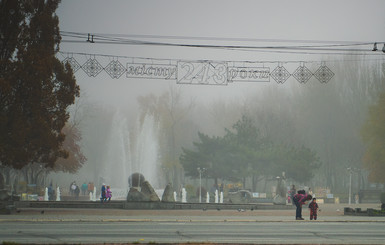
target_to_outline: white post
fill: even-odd
[[[185,188],[182,188],[182,202],[185,203],[187,202],[187,194]]]
[[[218,190],[215,190],[215,203],[218,203],[219,199],[218,201]]]
[[[48,193],[48,189],[46,186],[45,188],[44,201],[48,201],[49,199]]]
[[[56,201],[61,201],[61,194],[59,186],[57,187],[56,196]]]

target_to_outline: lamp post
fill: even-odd
[[[199,203],[201,203],[201,177],[202,173],[205,169],[206,168],[202,168],[198,167],[197,169],[199,173]]]
[[[350,167],[346,169],[349,171],[349,205],[351,205],[351,198],[352,182],[352,170]]]

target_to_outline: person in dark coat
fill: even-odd
[[[106,200],[106,186],[103,182],[101,190],[101,199],[100,197],[102,203],[103,202]]]
[[[304,218],[302,216],[302,205],[306,203],[308,201],[312,199],[312,196],[308,194],[307,194],[303,191],[298,191],[298,193],[294,195],[293,201],[296,206],[296,220],[304,220]]]

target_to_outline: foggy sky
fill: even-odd
[[[301,43],[289,41],[304,40],[325,43],[333,41],[348,42],[367,42],[371,44],[363,48],[372,49],[372,43],[385,41],[385,1],[381,0],[325,0],[321,1],[303,0],[270,0],[266,1],[246,0],[198,0],[190,1],[178,0],[154,1],[142,0],[138,1],[122,0],[111,1],[99,0],[63,0],[57,11],[59,18],[61,31],[97,34],[146,35],[163,36],[195,37],[199,40],[188,39],[183,42],[191,44],[232,45],[297,45]],[[233,83],[225,86],[177,85],[175,80],[141,79],[128,78],[124,75],[118,79],[112,79],[103,71],[96,77],[89,77],[80,69],[75,75],[86,102],[109,105],[127,108],[137,108],[137,97],[151,93],[160,94],[176,87],[188,102],[193,97],[196,103],[208,105],[213,101],[226,101],[226,103],[241,103],[253,94],[257,94],[273,87],[284,90],[288,88],[306,86],[300,85],[292,76],[283,84],[278,84],[272,79],[267,83]],[[201,60],[246,62],[286,62],[295,61],[294,67],[302,62],[326,60],[326,65],[331,68],[344,59],[343,55],[331,55],[278,52],[273,52],[266,50],[245,50],[129,45],[89,43],[85,38],[83,43],[74,43],[62,42],[60,50],[64,52],[111,55],[118,56],[176,60]],[[96,56],[95,58],[104,65],[108,64],[113,58]],[[172,39],[149,39],[139,38],[137,40],[169,42],[176,42]],[[91,55],[73,57],[82,65]],[[86,166],[76,175],[80,178],[90,173]],[[380,51],[378,56],[369,56],[362,59],[384,59]],[[83,145],[83,150],[89,152],[96,151],[89,145]],[[222,39],[255,39],[254,41],[240,41],[218,40]],[[124,65],[129,61],[124,58],[116,58]],[[134,110],[129,116],[135,120],[138,116]],[[313,77],[309,83],[319,83]],[[287,40],[287,42],[274,42],[274,40]],[[202,40],[206,38],[212,38],[217,40]],[[90,162],[88,169],[94,168]],[[308,67],[316,66],[309,62]],[[382,43],[377,48],[382,49]],[[274,97],[269,101],[274,103]],[[269,40],[263,42],[255,40]],[[71,176],[67,183],[75,176]]]
[[[61,31],[89,33],[144,35],[201,37],[300,40],[366,42],[385,41],[385,1],[354,1],[350,0],[298,1],[275,0],[271,1],[226,1],[220,0],[176,1],[143,1],[65,0],[60,4],[57,13],[59,17]],[[82,43],[61,43],[61,51],[72,52],[84,52],[92,54],[101,54],[179,60],[204,60],[260,61],[321,60],[320,55],[287,54],[259,51],[237,51],[231,50],[128,45],[115,45],[91,44],[86,42]],[[90,78],[81,70],[75,74],[79,85],[90,100],[119,106],[136,103],[136,97],[152,92],[157,93],[168,90],[172,86],[176,86],[174,81],[137,79],[127,78],[123,75],[120,79],[112,79],[106,74],[100,74],[95,78]],[[182,85],[178,86],[186,97],[192,96],[199,101],[207,102],[213,99],[240,99],[248,94],[257,92],[267,86],[276,86],[275,80],[271,80],[269,84],[231,84],[227,86],[198,86]],[[284,85],[279,85],[283,88],[298,82],[291,77]],[[200,41],[205,44],[233,44],[230,42]],[[240,44],[259,45],[260,43],[248,42]],[[267,42],[271,45],[282,45],[282,43]],[[340,59],[342,55],[337,55],[334,59]]]

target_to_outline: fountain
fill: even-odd
[[[61,194],[60,189],[61,188],[57,187],[56,194],[56,201],[61,201]]]
[[[210,201],[210,196],[208,191],[206,194],[206,203],[209,203]]]
[[[174,194],[174,200],[176,203],[177,199],[177,194],[174,190],[173,196]]]
[[[220,193],[220,203],[223,203],[223,193],[224,195],[223,191],[221,192]]]
[[[158,130],[158,126],[155,122],[154,117],[150,115],[146,115],[140,128],[139,133],[137,136],[136,146],[136,150],[133,159],[135,164],[132,164],[131,171],[134,172],[140,172],[149,181],[152,186],[156,189],[164,188],[161,184],[159,177],[160,170],[159,149],[158,136],[157,134]]]
[[[159,155],[158,131],[158,127],[155,122],[154,117],[150,115],[146,115],[142,121],[138,121],[135,132],[129,132],[129,123],[126,116],[121,112],[118,109],[112,119],[110,132],[110,136],[106,141],[107,151],[105,155],[104,164],[99,173],[99,181],[118,189],[127,189],[127,180],[130,175],[134,173],[142,173],[145,177],[155,189],[164,189],[164,186],[161,186],[159,171],[160,165]]]
[[[105,157],[103,161],[105,164],[100,168],[99,177],[99,182],[103,182],[113,187],[127,187],[127,182],[128,172],[130,171],[129,166],[131,165],[130,152],[129,132],[127,119],[118,109],[112,118],[111,127],[109,133],[109,138],[107,138],[106,146],[106,150]],[[96,200],[96,195],[94,199]]]

